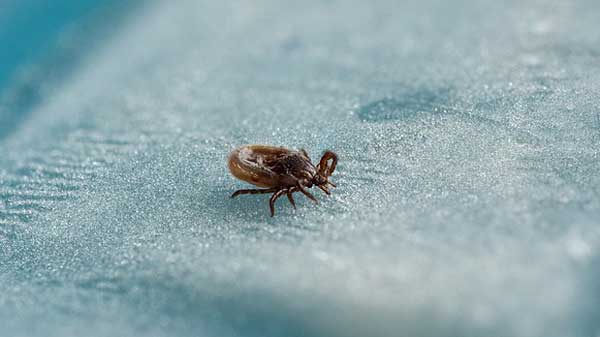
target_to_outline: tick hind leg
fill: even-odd
[[[269,189],[243,189],[235,191],[231,196],[231,198],[233,198],[239,195],[248,194],[265,194],[275,192],[279,191],[277,190],[279,189],[271,188]]]

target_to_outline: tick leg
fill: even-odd
[[[328,184],[335,188],[336,187],[337,187],[335,184],[330,181],[327,181]]]
[[[320,189],[328,195],[330,195],[331,194],[329,190],[324,186],[320,185],[318,185],[319,190]]]
[[[323,155],[318,165],[317,166],[318,171],[323,175],[327,177],[331,176],[335,169],[338,161],[338,159],[337,155],[333,152],[328,150]],[[330,166],[328,164],[328,160],[332,160],[332,162]]]
[[[313,202],[318,203],[318,200],[309,192],[301,185],[300,184],[296,186],[299,190],[301,192],[306,196],[313,201]]]
[[[278,191],[278,189],[272,188],[270,189],[243,189],[235,191],[231,196],[231,198],[233,198],[239,195],[246,194],[263,194],[270,193]]]
[[[310,158],[306,150],[304,149],[300,149],[301,153],[307,158],[310,160]]]
[[[277,190],[272,196],[270,199],[269,203],[271,215],[272,218],[274,216],[275,210],[274,205],[276,200],[281,196],[286,193],[287,193],[287,189],[280,189],[282,190]]]
[[[289,201],[296,210],[296,206],[295,201],[294,201],[292,192],[296,191],[292,189],[288,189],[290,190],[287,190],[287,197]]]

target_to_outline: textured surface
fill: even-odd
[[[422,1],[399,4],[394,1],[232,2],[226,5],[191,0],[159,3],[140,10],[105,47],[99,48],[44,98],[0,144],[0,336],[597,336],[600,332],[600,254],[600,91],[600,5],[593,1],[476,1],[468,2]],[[280,199],[276,217],[269,218],[267,196],[244,196],[230,200],[230,192],[247,186],[228,175],[225,160],[230,149],[244,143],[263,143],[306,148],[314,159],[325,149],[336,150],[341,160],[332,180],[338,185],[329,199],[320,193],[318,207],[299,196],[297,212]]]

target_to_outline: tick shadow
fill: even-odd
[[[190,197],[188,201],[189,207],[197,210],[194,216],[200,220],[205,218],[207,223],[217,226],[224,225],[239,229],[243,232],[256,232],[271,227],[312,232],[316,230],[311,214],[319,207],[296,192],[295,197],[297,209],[295,210],[285,196],[278,199],[275,204],[275,215],[271,218],[269,206],[269,200],[272,194],[252,195],[241,195],[231,199],[231,196],[236,190],[249,187],[236,184],[223,184],[214,187],[205,193]],[[322,200],[321,204],[326,200]]]
[[[203,213],[219,219],[231,221],[240,220],[256,220],[260,222],[267,222],[271,219],[269,207],[269,199],[272,194],[250,195],[240,195],[234,198],[231,197],[234,192],[239,189],[251,187],[226,184],[222,184],[211,189],[200,197],[190,201],[195,207],[205,208]],[[281,197],[276,204],[276,215],[282,215],[283,200]]]

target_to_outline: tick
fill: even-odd
[[[313,165],[309,156],[305,150],[292,150],[282,147],[262,145],[244,145],[232,151],[228,160],[229,171],[237,178],[262,188],[260,189],[241,189],[232,194],[231,198],[244,194],[262,194],[273,193],[269,201],[271,217],[275,212],[274,204],[279,197],[286,195],[292,206],[296,208],[293,193],[300,192],[317,204],[317,199],[306,189],[316,186],[328,195],[330,194],[328,186],[337,187],[327,179],[332,175],[336,167],[338,159],[337,155],[331,151],[325,151],[317,165]]]

